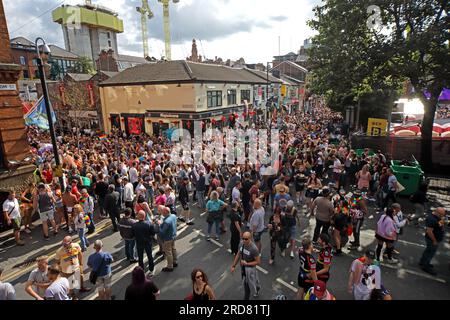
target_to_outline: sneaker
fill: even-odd
[[[149,271],[147,274],[147,278],[152,278],[154,275],[152,271]]]
[[[261,288],[259,287],[257,287],[257,289],[254,295],[252,296],[256,298],[259,297],[260,292]]]
[[[182,222],[185,222],[185,218],[181,217],[177,217],[178,220]]]
[[[173,267],[175,268],[178,267],[178,263],[173,263]]]
[[[72,228],[70,227],[68,231],[69,234],[72,234],[74,232]]]
[[[24,246],[25,244],[25,242],[21,241],[15,243],[17,244],[15,245],[20,246]]]
[[[207,236],[206,239],[207,241],[211,241],[211,237],[209,236]]]
[[[283,251],[285,250],[281,251],[281,256],[284,257],[285,257],[285,251]]]
[[[162,272],[173,272],[174,269],[172,268],[164,267],[162,270]]]
[[[293,251],[291,251],[290,256],[291,259],[295,259],[293,258],[295,257]]]
[[[215,238],[215,241],[220,241],[220,239],[217,235]]]
[[[30,234],[31,234],[31,230],[29,228],[25,228],[24,231],[25,233]]]
[[[190,221],[186,222],[186,225],[190,226],[194,225],[194,221],[193,223],[192,220],[188,220]]]
[[[138,260],[134,259],[133,259],[129,261],[131,265],[132,264],[138,263]]]
[[[44,236],[44,240],[49,241],[50,239],[50,237],[48,236]]]
[[[159,251],[155,254],[155,258],[156,257],[164,255],[164,252],[163,251]]]
[[[434,276],[438,275],[436,274],[438,273],[431,268],[429,267],[421,267],[421,269],[425,272]]]

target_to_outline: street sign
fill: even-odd
[[[0,84],[0,91],[16,91],[17,89],[16,84]]]
[[[369,118],[368,120],[367,135],[370,136],[385,136],[387,132],[387,127],[388,123],[387,119]]]

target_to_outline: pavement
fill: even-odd
[[[183,223],[179,224],[176,245],[179,257],[177,269],[170,273],[160,272],[167,263],[160,257],[155,260],[154,282],[161,290],[161,300],[182,300],[192,291],[190,274],[194,267],[201,267],[207,275],[218,300],[243,300],[244,293],[239,268],[232,275],[230,269],[233,259],[229,249],[229,232],[221,236],[220,241],[206,241],[205,235],[207,226],[205,213],[193,205],[192,210],[196,225],[188,226]],[[425,247],[423,238],[424,228],[407,225],[396,247],[399,252],[399,262],[396,266],[382,263],[382,282],[391,293],[394,299],[407,300],[442,300],[450,299],[450,257],[449,232],[441,245],[433,262],[438,275],[432,276],[423,272],[418,265],[418,261]],[[46,254],[52,258],[65,235],[64,231],[49,241],[43,240],[40,226],[36,226],[31,235],[22,234],[27,246],[17,248],[9,233],[0,235],[0,265],[5,268],[2,282],[10,282],[15,286],[17,298],[21,300],[33,299],[24,292],[24,286],[30,272],[35,267],[34,258]],[[262,236],[262,264],[258,268],[262,289],[258,300],[272,300],[279,294],[283,294],[289,299],[294,299],[297,291],[298,256],[292,259],[288,256],[282,258],[278,250],[274,265],[268,265],[270,250],[268,232]],[[347,292],[348,271],[353,260],[361,256],[366,248],[375,249],[376,243],[374,232],[379,215],[372,206],[368,218],[365,220],[361,236],[362,252],[344,250],[344,255],[333,257],[328,289],[340,300],[352,300],[352,295]],[[113,233],[110,220],[97,221],[97,231],[88,237],[91,243],[100,238],[104,243],[104,249],[113,255],[114,261],[112,265],[113,279],[113,294],[119,300],[123,299],[126,287],[131,283],[131,272],[136,265],[130,265],[125,258],[123,242],[119,233]],[[303,236],[312,234],[315,223],[314,218],[309,218],[302,214],[297,239],[298,244]],[[94,250],[91,244],[84,256],[84,271],[86,281],[90,271],[86,264],[87,258]],[[405,198],[400,198],[405,213],[413,213],[412,207]],[[97,293],[93,290],[82,295],[82,299],[93,300],[97,298]],[[271,215],[267,211],[266,220]],[[154,247],[153,254],[159,249]],[[225,222],[229,229],[229,220]],[[78,237],[74,236],[76,242]]]

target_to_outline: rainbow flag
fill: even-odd
[[[101,135],[99,137],[100,140],[106,140],[107,139],[107,135],[105,134]]]
[[[24,116],[25,124],[29,126],[34,125],[38,127],[43,130],[49,130],[49,122],[47,117],[45,101],[42,96]],[[53,123],[56,123],[56,116],[50,104],[50,107]]]

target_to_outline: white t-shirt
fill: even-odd
[[[66,278],[62,277],[61,277],[55,281],[46,289],[45,294],[45,298],[49,300],[70,300],[68,295],[69,291],[69,282]]]
[[[30,282],[34,284],[32,285],[48,283],[49,281],[47,275],[47,271],[42,272],[37,268],[30,273],[28,280]],[[35,286],[35,290],[38,295],[42,297],[44,297],[45,293],[45,289]]]
[[[135,167],[131,167],[133,168],[130,168],[129,173],[130,177],[130,181],[132,184],[136,182],[138,182],[138,172],[136,168]]]
[[[368,266],[364,264],[359,260],[355,260],[352,264],[351,269],[352,272],[356,272],[359,265],[362,265],[362,269],[359,281],[354,287],[354,294],[355,300],[369,300],[371,293],[373,289],[381,289],[381,272],[379,267],[375,265]]]
[[[10,199],[5,200],[3,204],[3,211],[7,213],[9,215],[10,219],[15,219],[20,218],[20,207],[17,199],[15,198],[12,200],[8,200]]]
[[[341,173],[341,162],[337,157],[335,161],[334,160],[333,168],[333,172],[336,173]]]

